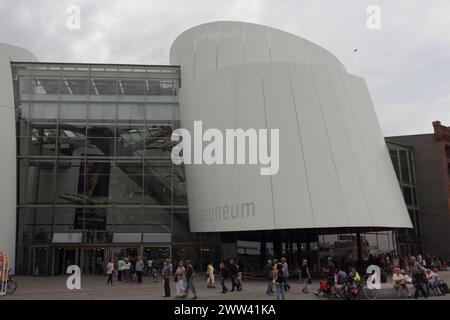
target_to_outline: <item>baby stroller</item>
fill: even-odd
[[[324,279],[323,279],[319,281],[319,288],[317,293],[314,294],[320,299],[332,299],[337,298],[335,291],[334,289],[333,291],[333,285],[330,280]]]

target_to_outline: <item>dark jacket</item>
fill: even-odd
[[[230,271],[232,276],[235,277],[239,271],[239,266],[235,263],[233,264],[231,264],[230,267]]]
[[[186,280],[189,280],[194,277],[195,271],[192,265],[187,267],[186,266],[185,276]]]
[[[277,283],[281,284],[285,283],[286,280],[285,279],[283,275],[283,272],[279,271],[277,271],[276,282]]]
[[[228,278],[230,274],[230,273],[227,267],[222,268],[220,270],[220,274],[222,278]]]
[[[266,265],[263,270],[264,275],[267,280],[272,280],[273,278],[273,267],[271,265],[267,264]]]

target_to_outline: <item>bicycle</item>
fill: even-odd
[[[372,289],[367,286],[367,281],[370,275],[363,278],[357,285],[356,287],[351,287],[348,282],[346,283],[330,286],[329,284],[329,280],[320,280],[320,286],[317,293],[314,294],[321,300],[342,299],[355,300],[361,298],[361,293],[364,294],[364,297],[369,300],[373,300],[377,299],[378,295],[377,289]]]
[[[6,283],[6,292],[7,294],[11,294],[15,292],[17,289],[17,284],[12,278],[9,274]],[[2,284],[1,282],[0,285],[0,289],[1,291]]]
[[[350,300],[360,299],[361,295],[361,291],[368,300],[373,300],[377,299],[378,295],[377,289],[372,289],[367,286],[367,281],[370,276],[369,274],[368,276],[366,276],[360,281],[359,282],[356,287],[351,287],[347,282],[345,289],[345,297]]]

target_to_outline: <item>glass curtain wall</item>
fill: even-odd
[[[13,65],[13,77],[16,96],[18,169],[18,260],[19,272],[25,274],[34,273],[35,248],[69,243],[83,245],[94,243],[108,244],[119,243],[139,244],[146,241],[169,245],[174,239],[189,248],[189,243],[201,241],[206,237],[209,242],[215,242],[206,235],[192,235],[189,231],[184,169],[173,165],[171,159],[171,132],[180,125],[178,100],[179,68],[167,66],[148,66],[18,63]],[[53,265],[54,254],[50,251],[47,268],[38,268],[48,274]]]
[[[414,152],[413,148],[393,143],[387,141],[387,145],[390,155],[404,198],[414,229],[410,230],[400,230],[396,231],[396,236],[398,244],[398,254],[403,257],[420,254],[422,249],[421,232],[418,210],[419,210],[419,206],[417,198],[417,194],[414,159]]]

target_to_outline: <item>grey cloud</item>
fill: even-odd
[[[188,1],[176,0],[155,1],[143,0],[98,0],[44,0],[36,1],[28,0],[16,1],[0,0],[0,41],[24,47],[36,54],[41,61],[130,63],[145,64],[168,64],[168,54],[171,43],[179,33],[192,26],[213,20],[240,20],[264,24],[291,32],[308,39],[326,48],[337,56],[350,72],[364,77],[368,84],[383,131],[387,135],[422,133],[432,131],[431,121],[438,119],[450,126],[450,100],[449,91],[450,77],[450,4],[444,0],[427,1],[349,0],[336,1],[262,0],[192,0]],[[366,29],[366,8],[373,3],[381,7],[382,28],[378,32]],[[72,31],[66,28],[66,9],[72,3],[81,7],[81,29]]]

